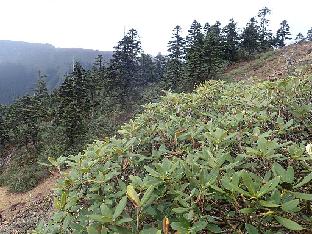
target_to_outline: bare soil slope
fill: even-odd
[[[246,62],[237,63],[229,67],[224,74],[226,78],[231,79],[237,80],[248,79],[272,80],[285,77],[291,75],[296,75],[300,76],[308,74],[312,74],[312,42],[304,42],[306,43],[295,44],[285,47],[281,49],[264,53],[257,56],[254,60]]]
[[[59,174],[55,174],[45,180],[35,188],[27,192],[23,193],[12,193],[8,191],[6,187],[0,187],[0,234],[21,233],[25,233],[29,230],[33,229],[40,220],[45,220],[49,218],[52,210],[53,210],[52,199],[52,190],[57,180],[60,176]]]

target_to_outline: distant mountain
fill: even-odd
[[[52,89],[60,85],[65,74],[71,71],[73,61],[80,61],[83,66],[87,68],[91,67],[95,58],[99,55],[103,55],[104,62],[109,60],[113,53],[109,51],[101,51],[88,49],[72,48],[57,48],[49,44],[33,43],[22,42],[16,41],[0,40],[0,104],[10,103],[16,98],[25,94],[31,92],[38,78],[38,71],[40,70],[42,74],[48,75],[47,76],[48,89]]]

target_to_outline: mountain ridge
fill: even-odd
[[[89,68],[92,66],[95,58],[99,55],[103,55],[103,61],[106,62],[111,58],[112,53],[113,52],[79,48],[59,48],[47,43],[33,43],[20,41],[0,40],[0,103],[5,104],[10,103],[18,97],[31,92],[38,78],[38,71],[47,76],[47,85],[50,90],[58,86],[62,81],[63,76],[70,71],[74,61],[79,61],[84,67]]]

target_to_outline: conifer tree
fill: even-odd
[[[94,66],[100,70],[102,70],[104,67],[103,60],[103,56],[102,55],[98,55],[95,59]]]
[[[285,46],[286,44],[285,45],[286,40],[290,40],[291,39],[290,34],[291,36],[290,29],[290,28],[286,20],[283,20],[280,24],[280,28],[277,30],[276,37],[275,41],[276,39],[275,45],[280,48]]]
[[[253,17],[252,17],[246,26],[242,33],[241,38],[242,39],[241,43],[241,47],[248,57],[255,55],[255,54],[261,50],[260,41],[259,27],[255,18]]]
[[[207,32],[204,39],[203,50],[203,59],[204,63],[203,70],[204,77],[201,81],[212,79],[215,79],[218,73],[223,66],[224,64],[224,42],[221,33],[220,22],[217,21],[214,25],[210,26],[210,28],[206,30]]]
[[[108,77],[110,81],[110,87],[114,92],[116,97],[119,101],[124,110],[131,109],[131,105],[134,102],[138,95],[136,88],[141,82],[139,74],[140,65],[141,43],[137,31],[134,29],[130,29],[129,31],[118,44],[115,48],[110,64],[108,68]]]
[[[47,76],[46,75],[42,75],[39,70],[39,76],[34,92],[34,103],[38,118],[39,118],[39,121],[43,121],[45,117],[47,117],[50,108],[49,95],[47,86],[46,81]]]
[[[168,42],[168,61],[165,78],[167,83],[169,87],[170,88],[175,91],[180,91],[184,88],[181,85],[183,81],[184,73],[185,51],[185,40],[181,35],[181,28],[178,24],[173,30],[172,40]]]
[[[308,30],[306,38],[307,41],[312,41],[312,28]]]
[[[298,43],[304,42],[306,38],[304,37],[302,33],[298,33],[295,39],[295,42]]]
[[[0,151],[1,149],[7,142],[9,140],[7,132],[7,128],[5,124],[4,117],[3,109],[0,105]]]
[[[239,36],[237,30],[237,26],[236,22],[232,19],[230,19],[230,22],[224,27],[222,31],[224,35],[225,44],[224,45],[224,51],[225,59],[228,61],[232,62],[237,61],[239,57],[238,53],[239,47]]]
[[[196,84],[202,82],[204,79],[203,69],[204,65],[204,61],[203,57],[204,53],[203,49],[204,36],[202,32],[202,28],[200,24],[195,20],[194,20],[189,30],[188,29],[188,34],[186,38],[186,75],[187,79],[183,82],[189,84],[186,84],[186,89],[191,90],[193,89]]]
[[[165,74],[167,61],[165,56],[164,56],[160,53],[159,52],[155,58],[154,57],[155,61],[155,81],[160,81],[164,80],[164,76]]]
[[[149,83],[151,83],[155,81],[155,64],[151,55],[146,54],[142,53],[140,59],[140,63],[139,74],[141,82],[141,86],[142,84],[143,86]]]
[[[11,134],[13,135],[13,141],[16,145],[29,147],[30,145],[36,147],[38,142],[39,124],[38,115],[35,104],[34,97],[26,95],[17,100],[14,104],[11,105],[8,111],[8,124],[12,130]]]
[[[264,9],[259,10],[258,15],[259,21],[260,19],[259,32],[259,37],[260,49],[261,51],[265,51],[271,48],[272,46],[273,40],[271,31],[269,29],[269,20],[266,18],[271,14],[271,10],[266,7],[262,8]]]
[[[89,116],[90,106],[90,99],[88,87],[88,80],[85,71],[80,64],[81,63],[76,62],[74,66],[73,72],[66,77],[64,81],[59,90],[60,103],[59,112],[59,119],[64,127],[65,129],[65,134],[68,140],[67,145],[68,149],[74,147],[78,145],[83,145],[83,136],[87,131],[86,124],[86,120]]]

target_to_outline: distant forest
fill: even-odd
[[[113,52],[107,52],[83,49],[74,49],[56,48],[49,44],[30,43],[14,41],[0,40],[0,104],[11,103],[15,99],[29,93],[33,93],[33,89],[39,77],[39,71],[43,74],[47,76],[46,80],[48,89],[51,90],[59,86],[63,81],[65,74],[71,72],[74,60],[80,61],[83,66],[87,68],[91,68],[94,58],[98,55],[103,55],[104,60],[108,62]]]
[[[163,90],[170,90],[176,92],[190,92],[198,85],[208,80],[215,79],[222,79],[222,71],[231,64],[251,59],[261,53],[284,47],[288,41],[292,38],[289,25],[286,20],[282,21],[279,29],[275,32],[271,31],[269,25],[269,16],[271,12],[268,8],[263,8],[247,24],[243,29],[238,29],[236,22],[232,19],[223,28],[218,21],[212,24],[206,23],[202,25],[195,19],[191,26],[186,37],[181,36],[181,27],[177,25],[172,32],[172,37],[168,44],[168,56],[159,54],[155,57],[143,53],[138,33],[135,29],[130,29],[117,44],[109,62],[107,64],[107,53],[96,57],[91,67],[86,66],[83,62],[76,61],[71,72],[64,77],[61,84],[57,78],[51,80],[50,73],[57,74],[65,68],[49,73],[49,66],[42,70],[33,93],[19,98],[13,104],[0,106],[0,149],[4,155],[0,160],[0,183],[10,185],[12,190],[21,191],[26,190],[36,185],[38,181],[46,175],[47,171],[46,167],[38,166],[38,162],[48,162],[46,160],[76,153],[83,149],[86,144],[103,137],[115,134],[118,126],[130,118],[141,109],[143,104],[159,100]],[[42,57],[51,55],[51,61],[67,65],[71,63],[72,54],[65,50],[57,52],[68,56],[54,57],[49,53],[27,49],[27,43],[24,47],[33,63],[46,61]],[[32,73],[23,67],[17,68],[12,65],[12,69],[16,72],[14,76],[20,91],[27,87],[31,87],[33,80]],[[300,34],[295,37],[296,44],[312,40],[312,28],[304,35]],[[15,157],[10,159],[10,165],[6,164],[7,160],[5,157],[12,148],[16,150]],[[1,84],[1,92],[2,98],[6,96],[3,90],[8,91],[13,88]],[[38,45],[49,51],[60,51],[54,47]],[[48,86],[52,87],[59,84],[58,88],[48,93]],[[84,58],[93,57],[95,52],[89,52]],[[13,46],[7,56],[14,53]]]

